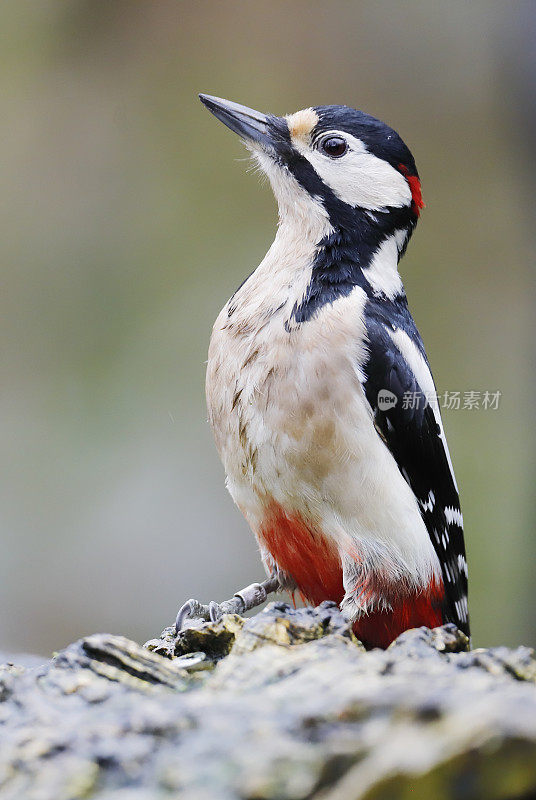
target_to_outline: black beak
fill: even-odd
[[[204,94],[199,94],[200,100],[217,118],[238,135],[247,140],[256,142],[270,149],[274,148],[272,125],[270,123],[274,118],[237,103],[220,98]]]

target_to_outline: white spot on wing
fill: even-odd
[[[433,492],[434,491],[430,491],[428,496],[428,500],[426,502],[421,500],[420,502],[421,508],[425,511],[429,511],[429,512],[433,511],[435,503],[435,496]]]
[[[467,577],[468,575],[468,569],[466,560],[463,555],[458,555],[457,562],[458,560],[458,567],[459,571]]]
[[[463,621],[467,621],[468,613],[467,602],[467,598],[464,596],[459,600],[455,602],[455,608],[459,619]]]
[[[444,510],[446,520],[450,524],[455,524],[462,528],[463,528],[463,519],[461,511],[457,508],[451,507],[446,507]]]

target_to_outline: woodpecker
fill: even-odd
[[[424,344],[409,310],[398,267],[423,208],[420,181],[413,155],[397,133],[380,120],[347,106],[310,107],[284,117],[267,115],[233,102],[202,94],[199,98],[212,113],[241,138],[269,180],[278,204],[279,222],[275,239],[261,263],[233,294],[215,321],[209,349],[206,390],[209,419],[226,474],[226,486],[256,537],[269,579],[238,593],[230,603],[208,607],[212,619],[224,610],[250,608],[277,587],[299,592],[303,599],[315,605],[327,600],[338,603],[364,646],[385,648],[405,629],[453,622],[468,635],[467,570],[459,496]],[[191,600],[178,612],[178,630],[187,616],[207,615],[207,607]]]

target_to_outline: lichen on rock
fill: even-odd
[[[536,795],[536,660],[530,648],[497,648],[469,651],[467,638],[450,624],[431,631],[425,628],[405,632],[386,650],[365,651],[334,604],[324,603],[316,609],[293,609],[282,603],[272,603],[249,620],[232,615],[217,622],[194,623],[177,637],[170,627],[144,647],[117,635],[95,634],[72,644],[44,666],[0,666],[0,800],[150,800],[176,798],[188,800],[387,800],[425,799],[505,800]]]

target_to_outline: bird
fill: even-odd
[[[230,602],[203,606],[193,599],[184,604],[177,618],[178,631],[191,616],[216,619],[226,610],[247,610],[263,601],[272,590],[285,589],[311,604],[337,603],[366,648],[387,648],[405,629],[453,623],[469,637],[466,557],[459,494],[440,414],[438,397],[423,343],[410,311],[398,267],[424,206],[418,170],[409,148],[390,126],[363,111],[343,105],[309,107],[286,116],[269,115],[221,98],[200,94],[203,105],[243,140],[259,170],[268,178],[278,205],[279,218],[276,236],[264,259],[228,300],[214,323],[207,362],[206,393],[209,420],[226,475],[226,486],[256,538],[268,578],[237,593]]]

